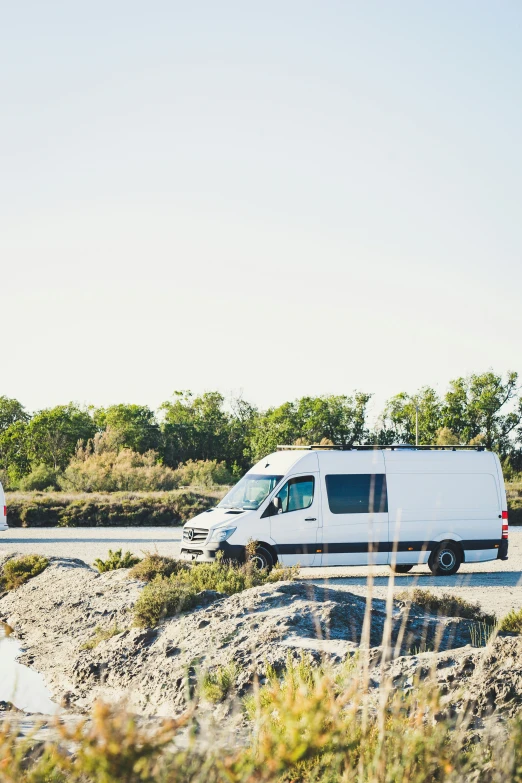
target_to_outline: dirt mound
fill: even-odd
[[[235,662],[238,671],[236,686],[241,695],[251,683],[255,672],[263,679],[267,664],[283,670],[288,654],[297,657],[303,653],[318,662],[326,658],[336,663],[352,653],[360,643],[366,606],[365,599],[346,591],[316,586],[306,582],[281,582],[251,589],[229,597],[209,591],[201,594],[197,609],[161,623],[157,628],[144,630],[132,626],[132,608],[144,584],[128,578],[128,571],[122,570],[101,574],[77,559],[52,558],[46,571],[0,599],[0,617],[13,627],[26,648],[20,661],[42,672],[55,698],[76,710],[89,707],[98,696],[107,699],[126,698],[133,709],[148,714],[170,714],[182,710],[203,671]],[[439,637],[441,649],[453,649],[470,643],[470,621],[458,619],[440,619],[416,610],[407,615],[404,603],[395,602],[391,634],[394,645],[406,616],[402,651],[413,651]],[[373,604],[370,641],[377,661],[386,619],[385,602],[376,599]]]
[[[465,712],[471,727],[481,728],[494,713],[508,719],[516,716],[522,707],[522,636],[501,635],[484,648],[463,648],[439,653],[399,658],[391,663],[388,670],[391,675],[394,686],[405,690],[416,687],[416,683],[433,675],[442,695],[442,705],[449,712]]]

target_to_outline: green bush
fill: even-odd
[[[522,609],[517,610],[511,610],[501,621],[497,630],[507,632],[522,633]]]
[[[147,584],[140,594],[134,607],[134,618],[136,625],[143,627],[155,626],[160,620],[177,614],[194,606],[196,602],[196,592],[190,583],[180,582],[172,578],[157,576]]]
[[[98,569],[100,573],[126,568],[130,569],[140,563],[140,558],[133,556],[129,550],[122,556],[122,549],[114,551],[109,549],[108,558],[105,562],[99,558],[95,559],[94,564]]]
[[[13,558],[6,561],[0,575],[0,589],[9,590],[15,589],[34,577],[43,572],[49,564],[49,560],[42,556],[34,554],[35,555],[27,555],[17,558]]]
[[[26,492],[35,491],[58,490],[59,486],[60,472],[44,464],[41,464],[36,467],[26,476],[20,480],[19,485],[20,490]]]
[[[269,574],[266,570],[259,570],[251,562],[240,565],[220,560],[210,563],[194,564],[180,563],[178,569],[168,577],[158,575],[144,587],[134,607],[134,618],[137,626],[154,626],[163,618],[172,616],[196,606],[198,593],[208,590],[231,595],[259,585],[285,580],[294,579],[299,569],[275,567]]]
[[[129,578],[135,578],[146,582],[150,582],[157,576],[163,576],[167,577],[176,572],[181,567],[185,567],[185,564],[172,558],[154,553],[147,552],[142,560],[132,568],[129,574]]]
[[[174,492],[156,493],[71,494],[61,493],[28,494],[18,493],[8,493],[6,499],[8,510],[8,524],[12,527],[94,527],[117,526],[174,526],[182,524],[193,516],[215,505],[220,499],[220,493],[201,494],[189,491],[179,490]]]
[[[228,666],[219,666],[215,669],[211,671],[207,671],[204,676],[201,687],[203,696],[209,701],[215,704],[223,701],[231,692],[236,681],[239,670],[238,666],[235,662],[231,662]]]

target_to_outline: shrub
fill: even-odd
[[[209,701],[215,704],[223,701],[231,692],[236,681],[239,668],[237,664],[233,662],[226,666],[219,666],[212,671],[205,672],[201,687],[203,696]]]
[[[13,527],[34,527],[57,526],[83,527],[124,526],[168,526],[181,524],[191,517],[209,508],[218,502],[219,494],[201,494],[188,491],[177,491],[166,493],[128,493],[68,495],[64,493],[27,494],[19,493],[9,493],[7,500],[9,525]]]
[[[175,615],[195,605],[196,599],[196,592],[190,584],[180,582],[171,578],[158,576],[147,584],[140,594],[134,607],[134,619],[137,626],[147,627],[156,625],[163,618]]]
[[[94,562],[100,573],[125,568],[130,568],[140,563],[140,558],[133,556],[129,550],[122,556],[122,548],[113,552],[110,548],[109,550],[108,560],[104,561],[98,558]]]
[[[138,626],[153,626],[162,619],[179,613],[195,606],[197,602],[197,595],[203,591],[210,590],[229,595],[237,593],[249,588],[268,583],[295,578],[298,568],[274,568],[271,573],[258,569],[251,563],[239,565],[221,560],[212,563],[190,564],[180,563],[176,571],[168,577],[158,575],[144,587],[134,607],[134,619]]]
[[[151,450],[142,455],[127,448],[118,449],[115,444],[112,432],[98,434],[84,446],[81,442],[60,480],[61,488],[67,491],[88,492],[138,491],[162,491],[176,489],[179,485],[179,478],[172,469],[160,464],[157,452]]]
[[[25,492],[34,491],[50,491],[59,489],[60,472],[44,464],[41,464],[36,467],[26,476],[20,480],[19,485],[20,490]]]
[[[8,560],[4,564],[0,579],[0,586],[6,590],[11,590],[20,586],[32,578],[43,572],[49,564],[49,560],[42,556],[34,554]]]
[[[439,595],[430,592],[430,591],[418,588],[401,592],[396,595],[397,599],[413,603],[431,614],[438,614],[450,617],[458,617],[465,618],[487,623],[493,625],[496,620],[495,616],[483,612],[479,603],[468,601],[458,596],[448,593],[443,593]]]
[[[196,461],[190,460],[179,466],[175,471],[178,477],[179,485],[190,485],[211,488],[217,485],[229,485],[235,482],[234,477],[226,466],[225,462],[219,462],[216,460],[200,460]]]
[[[522,633],[522,609],[517,610],[511,610],[500,622],[498,628],[499,631],[507,632]]]
[[[176,572],[183,563],[167,556],[162,556],[157,553],[146,552],[143,559],[130,570],[129,577],[138,579],[142,581],[149,582],[153,580],[156,576],[163,576],[167,577]]]
[[[103,629],[99,626],[96,627],[92,638],[80,646],[80,650],[91,650],[98,646],[100,643],[124,632],[125,631],[116,624],[107,629]]]

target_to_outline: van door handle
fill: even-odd
[[[317,521],[316,518],[305,518],[305,521]]]

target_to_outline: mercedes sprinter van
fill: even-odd
[[[427,563],[435,575],[455,574],[461,564],[508,558],[508,527],[506,494],[498,456],[482,448],[387,446],[381,447],[325,448],[309,447],[293,449],[285,447],[261,460],[232,488],[218,506],[200,514],[184,525],[181,552],[182,559],[198,562],[212,562],[220,551],[226,559],[245,561],[248,542],[258,542],[254,560],[259,567],[270,568],[278,561],[285,565],[299,564],[303,567],[389,564],[396,572],[405,573],[415,565]]]

